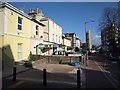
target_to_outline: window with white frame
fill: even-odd
[[[52,34],[52,39],[54,42],[54,34]]]
[[[18,17],[18,30],[22,30],[22,18],[20,17]]]
[[[39,27],[40,26],[36,25],[36,35],[39,35]]]
[[[59,44],[60,42],[60,35],[59,37]]]
[[[56,36],[56,44],[57,42],[57,34]]]
[[[22,60],[22,43],[18,43],[18,60]]]

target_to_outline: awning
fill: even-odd
[[[44,50],[42,49],[46,46],[44,44],[40,43],[39,45],[38,43],[38,47],[40,50]]]
[[[52,47],[45,47],[41,50],[43,53],[52,49]]]

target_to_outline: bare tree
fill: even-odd
[[[104,10],[100,21],[99,24],[100,27],[98,28],[101,30],[102,34],[103,34],[105,35],[101,35],[102,41],[104,41],[106,45],[107,49],[106,50],[110,52],[110,53],[115,51],[117,49],[118,41],[118,28],[117,30],[118,26],[118,20],[119,22],[118,15],[118,9],[114,8],[105,8]]]
[[[99,26],[101,26],[99,28],[100,30],[104,28],[105,27],[107,27],[105,26],[111,23],[117,25],[118,25],[118,9],[112,8],[105,8],[103,12],[102,16],[99,22]]]

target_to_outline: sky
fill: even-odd
[[[68,32],[72,32],[76,33],[76,35],[80,38],[82,42],[85,42],[85,22],[92,21],[90,20],[94,20],[97,22],[91,22],[87,23],[86,29],[91,31],[92,44],[97,45],[99,45],[101,42],[100,35],[100,31],[98,29],[99,19],[100,21],[104,8],[110,7],[113,8],[117,8],[117,2],[9,2],[10,5],[11,3],[14,7],[19,8],[23,8],[27,14],[28,12],[29,14],[29,9],[32,8],[37,8],[41,9],[44,16],[50,17],[50,18],[62,27],[62,31],[63,33]]]

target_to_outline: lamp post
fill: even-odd
[[[88,54],[88,50],[86,49],[88,49],[87,44],[87,27],[86,29],[87,23],[93,22],[97,22],[95,20],[91,20],[86,22],[85,23],[85,39],[86,43],[85,46],[86,58],[86,67],[87,65]]]

